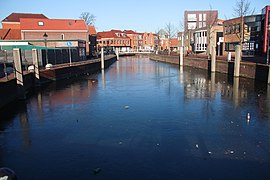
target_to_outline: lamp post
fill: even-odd
[[[269,64],[269,52],[270,48],[269,50],[270,42],[270,25],[268,25],[268,37],[267,50],[267,56],[266,63]]]
[[[46,31],[43,36],[46,49],[46,64],[48,64],[48,53],[47,46],[47,42],[48,34],[47,36]]]

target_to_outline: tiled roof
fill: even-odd
[[[18,29],[0,29],[0,40],[21,40],[21,31]]]
[[[139,34],[137,33],[132,30],[125,30],[124,32],[127,34]]]
[[[21,26],[21,30],[83,30],[87,31],[88,29],[86,25],[84,20],[78,20],[60,19],[26,19],[22,18],[21,20],[20,18]]]
[[[1,21],[4,22],[20,22],[20,18],[33,18],[44,19],[48,19],[45,15],[41,14],[37,14],[25,13],[13,13],[11,14]]]
[[[88,34],[92,35],[96,35],[97,33],[95,27],[90,25],[89,27],[88,25]]]
[[[122,35],[122,33],[126,33],[124,32],[123,32],[120,30],[112,30],[110,31],[99,32],[98,31],[97,36],[98,39],[103,38],[126,38],[130,39],[129,38]],[[117,36],[117,33],[119,33],[119,36]]]

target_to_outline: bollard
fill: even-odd
[[[234,68],[234,75],[235,77],[239,77],[240,73],[240,68],[241,54],[241,49],[240,45],[236,45],[235,59]]]
[[[25,93],[24,84],[24,80],[22,66],[21,53],[19,48],[14,48],[13,51],[14,64],[16,77],[17,83],[17,88],[18,98],[20,99],[24,99],[26,98]]]
[[[215,46],[212,46],[211,61],[211,72],[215,72],[216,70],[216,50]]]
[[[104,48],[102,46],[101,51],[101,69],[104,70]]]
[[[34,68],[35,78],[35,83],[37,84],[41,83],[39,82],[40,78],[39,70],[38,57],[38,53],[37,49],[32,49],[32,56]]]
[[[268,85],[270,85],[270,66],[268,64]],[[270,94],[269,92],[269,96],[270,98]],[[270,89],[269,87],[268,89]]]
[[[231,52],[228,52],[227,61],[230,62],[231,60]]]
[[[183,47],[181,45],[180,50],[180,60],[179,65],[182,66],[183,66]]]
[[[116,52],[117,60],[119,60],[119,52],[118,48],[116,48]]]

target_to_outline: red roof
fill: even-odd
[[[129,39],[127,36],[125,36],[127,37],[123,36],[123,33],[127,34],[126,33],[121,31],[122,30],[112,30],[110,31],[99,32],[98,31],[97,36],[98,39],[103,38],[127,38]],[[117,36],[117,32],[119,35],[120,36]]]
[[[48,19],[45,15],[41,14],[37,14],[25,13],[13,13],[11,14],[1,21],[4,22],[20,22],[20,18],[33,18],[44,19]]]
[[[127,34],[139,34],[137,33],[132,30],[125,30],[124,32]]]
[[[21,40],[21,31],[18,29],[0,29],[0,40]]]
[[[92,35],[96,35],[97,33],[95,27],[90,25],[89,27],[88,25],[88,34]]]
[[[87,27],[84,20],[78,20],[60,19],[28,19],[22,18],[21,20],[20,18],[21,26],[21,30],[83,30],[87,31],[88,28]]]

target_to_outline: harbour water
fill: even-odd
[[[102,180],[115,179],[119,180],[158,179],[261,179],[270,179],[270,89],[249,79],[233,79],[224,74],[210,74],[206,71],[187,67],[181,68],[175,65],[168,64],[152,61],[145,57],[123,57],[104,72],[50,84],[32,93],[26,101],[15,102],[0,112],[0,166],[12,168],[16,173],[19,179],[93,179]]]

